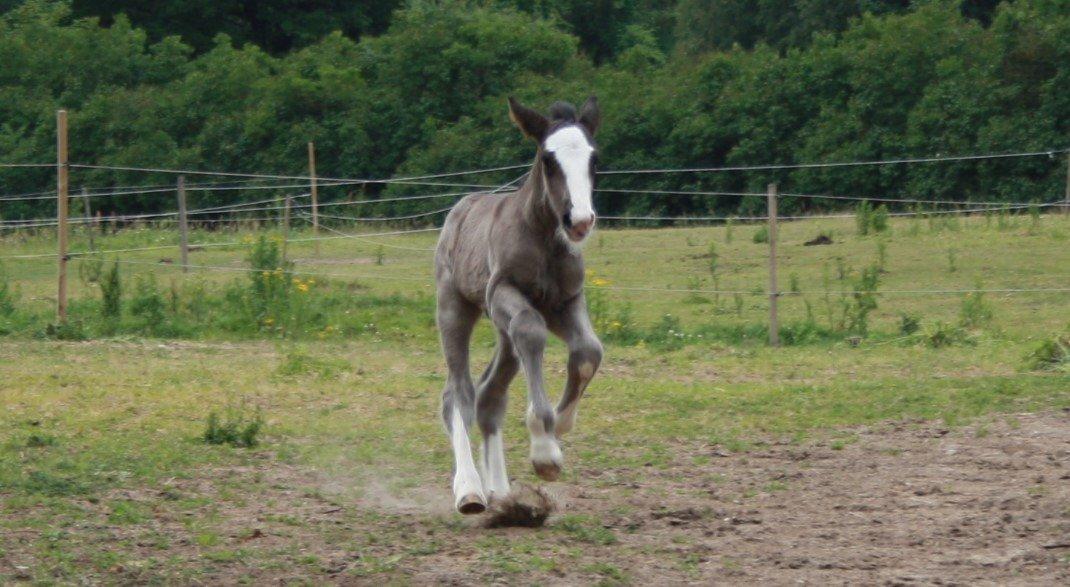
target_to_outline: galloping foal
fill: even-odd
[[[443,393],[442,414],[455,456],[453,487],[456,509],[465,515],[484,512],[489,497],[504,497],[509,491],[501,427],[507,400],[507,388],[521,366],[528,385],[527,425],[531,436],[530,458],[536,473],[547,481],[557,479],[564,462],[558,439],[574,426],[579,399],[599,366],[603,350],[590,322],[583,292],[584,268],[580,245],[592,231],[596,219],[592,201],[595,178],[596,150],[593,138],[601,120],[597,101],[593,96],[586,101],[578,116],[573,106],[559,101],[551,107],[549,119],[509,98],[509,118],[538,145],[536,159],[525,183],[515,193],[471,194],[459,202],[448,215],[436,249],[437,321],[449,374]],[[550,403],[543,385],[542,360],[548,330],[564,340],[569,350],[567,382],[556,410]],[[469,337],[481,313],[487,314],[499,332],[494,359],[474,386],[469,371]],[[474,462],[467,434],[475,419],[482,432],[482,479]]]

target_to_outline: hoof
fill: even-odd
[[[483,498],[476,494],[469,494],[459,499],[456,504],[456,508],[459,513],[466,515],[482,514],[486,509],[486,504]]]
[[[559,464],[552,462],[532,462],[536,475],[542,479],[548,481],[555,481],[559,478],[562,468]]]

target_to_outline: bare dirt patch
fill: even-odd
[[[634,468],[593,468],[578,462],[572,480],[548,486],[559,508],[544,528],[483,528],[481,516],[463,518],[449,512],[448,471],[427,471],[425,481],[408,492],[375,487],[346,495],[336,492],[324,475],[281,463],[266,453],[247,467],[206,469],[194,478],[171,480],[159,487],[117,491],[78,505],[89,517],[64,528],[73,538],[76,575],[58,578],[136,582],[165,579],[211,583],[301,581],[349,584],[404,582],[419,584],[588,584],[598,582],[648,584],[1068,584],[1070,580],[1070,412],[995,417],[969,427],[950,429],[932,422],[897,422],[836,433],[827,440],[800,443],[772,441],[749,452],[734,454],[718,446],[695,442],[675,443],[669,464]],[[46,539],[46,530],[26,526],[0,539],[0,578],[20,579],[47,562],[31,547]],[[111,550],[122,555],[103,562],[94,553]]]

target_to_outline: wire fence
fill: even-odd
[[[70,225],[146,223],[178,226],[184,231],[186,224],[221,225],[243,223],[278,224],[284,229],[286,243],[316,243],[344,238],[392,249],[429,253],[436,249],[382,240],[394,237],[432,233],[441,230],[441,222],[420,226],[451,211],[453,204],[430,210],[390,215],[361,215],[321,212],[333,208],[463,197],[472,193],[500,193],[516,186],[527,172],[504,184],[466,183],[443,180],[530,168],[530,163],[390,178],[356,178],[179,169],[155,167],[72,163],[66,168],[183,176],[200,176],[226,179],[185,185],[185,192],[276,192],[270,197],[184,210],[115,215],[104,218],[88,214],[69,218],[0,219],[0,232],[55,228],[62,232]],[[857,215],[849,212],[777,215],[775,202],[778,198],[886,203],[911,209],[885,212],[888,216],[920,218],[953,215],[1004,214],[1064,207],[1070,212],[1070,176],[1065,199],[1050,198],[1034,203],[831,194],[696,190],[652,188],[597,188],[597,195],[627,194],[640,197],[769,198],[768,215],[711,215],[621,214],[600,216],[599,220],[623,223],[679,224],[753,222],[767,223],[773,236],[779,221],[850,218]],[[1034,157],[1056,157],[1069,149],[837,162],[647,169],[600,170],[599,175],[636,176],[766,171],[915,164]],[[696,287],[661,287],[645,284],[589,284],[588,289],[632,293],[751,296],[769,297],[771,308],[771,332],[776,329],[776,299],[793,295],[857,295],[856,291],[804,290],[782,291],[776,284],[776,244],[774,235],[769,256],[772,279],[769,287],[745,290]],[[444,186],[452,191],[378,198],[349,199],[318,202],[314,194],[317,188],[374,185]],[[1049,287],[1007,287],[883,289],[872,293],[879,296],[936,296],[976,294],[1067,294],[1070,286]],[[118,264],[150,266],[176,266],[169,260],[154,261],[118,257],[125,254],[177,249],[175,244],[164,244],[69,251],[64,250],[62,259],[113,256]],[[176,186],[156,184],[87,187],[70,197],[73,201],[176,193]],[[286,270],[293,275],[333,278],[429,282],[430,276],[389,275],[382,272],[342,273],[296,269]],[[0,203],[28,202],[58,198],[57,190],[0,195]],[[314,226],[312,236],[290,237],[288,225],[280,225],[293,211],[294,219]],[[188,243],[188,250],[249,246],[245,239]],[[256,269],[213,264],[182,264],[185,269],[225,272],[248,272]],[[356,228],[365,223],[397,225],[391,229],[350,232],[318,221],[322,219]],[[57,258],[57,253],[0,254],[0,260],[35,260]],[[54,168],[52,163],[1,163],[0,167]],[[330,234],[318,235],[319,227]]]

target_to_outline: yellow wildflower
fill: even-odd
[[[595,278],[592,280],[592,284],[600,287],[610,285],[611,282],[609,280],[602,278]]]
[[[263,270],[262,275],[265,278],[269,278],[271,275],[272,274],[268,271],[264,271]]]
[[[305,293],[309,291],[309,286],[305,283],[301,283],[297,285],[297,288],[300,292]]]

